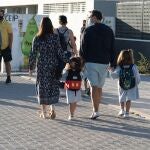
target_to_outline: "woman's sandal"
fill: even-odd
[[[51,110],[49,114],[50,118],[51,119],[55,119],[56,118],[56,114],[54,110],[52,110],[52,112]]]

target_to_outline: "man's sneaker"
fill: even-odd
[[[129,112],[126,112],[123,117],[125,118],[129,118]]]
[[[124,110],[120,110],[119,114],[118,112],[118,117],[123,117],[125,113],[125,111]]]
[[[11,81],[10,77],[7,77],[6,81],[5,82],[6,84],[11,83]]]
[[[90,119],[94,120],[98,118],[100,116],[99,112],[93,112],[90,118]]]

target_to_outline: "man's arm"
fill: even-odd
[[[81,58],[82,56],[82,59],[85,59],[86,58],[87,44],[87,34],[86,29],[82,35],[81,41],[80,45],[81,43],[80,48],[79,54]]]
[[[110,67],[116,67],[116,55],[115,42],[115,38],[112,30],[112,36],[110,37],[112,37],[111,41],[111,45],[110,58]]]
[[[9,33],[8,36],[9,44],[9,48],[12,49],[13,37],[13,33]]]
[[[13,37],[12,25],[9,23],[7,25],[8,39],[8,45],[10,49],[12,49]]]

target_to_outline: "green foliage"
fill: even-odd
[[[140,60],[137,61],[138,68],[140,73],[145,74],[150,74],[150,62],[142,53],[138,52],[138,53],[140,56]]]

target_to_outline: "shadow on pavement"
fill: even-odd
[[[132,125],[125,123],[118,123],[115,121],[110,121],[106,120],[98,119],[94,121],[85,121],[78,120],[76,119],[72,121],[68,121],[57,119],[55,120],[59,122],[59,123],[70,126],[75,126],[88,129],[90,130],[94,130],[98,132],[108,132],[109,134],[112,133],[123,135],[125,135],[133,137],[138,137],[148,139],[150,139],[150,133],[149,135],[150,129],[150,128],[142,127],[144,126],[139,126],[135,124],[136,125]],[[147,123],[149,123],[148,121]]]

